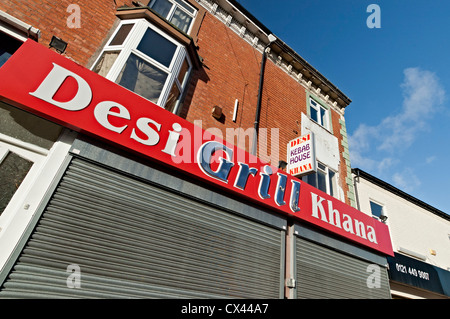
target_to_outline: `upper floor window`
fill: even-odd
[[[176,113],[181,95],[186,85],[191,69],[191,63],[185,47],[143,19],[123,21],[114,34],[93,67],[93,71],[107,78],[136,93],[158,105],[172,112]]]
[[[338,196],[337,183],[337,174],[331,169],[318,161],[317,166],[317,172],[313,174],[306,175],[303,179],[305,182],[315,187],[332,196],[336,197]]]
[[[311,119],[323,127],[328,130],[330,129],[329,118],[329,110],[316,101],[312,98],[310,98],[309,101],[309,110]]]
[[[8,60],[17,49],[21,46],[22,42],[2,32],[0,32],[0,67]]]
[[[370,203],[370,205],[372,216],[376,218],[376,219],[383,220],[385,215],[384,208],[383,206],[371,200]]]
[[[148,5],[152,9],[167,20],[176,27],[185,33],[189,32],[197,11],[191,6],[185,2],[181,0],[151,0]]]

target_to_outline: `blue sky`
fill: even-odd
[[[276,2],[265,0],[238,0],[242,5],[278,37],[292,48],[347,95],[352,101],[345,114],[350,146],[352,166],[360,168],[429,204],[450,214],[450,170],[447,166],[450,159],[450,71],[450,21],[447,16],[450,11],[450,0],[289,0]],[[370,4],[376,4],[380,7],[381,28],[369,28],[366,21],[374,11],[366,12]]]

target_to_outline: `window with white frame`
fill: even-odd
[[[329,120],[329,110],[316,101],[312,98],[310,98],[309,101],[309,106],[310,118],[317,123],[323,127],[328,130],[330,129]]]
[[[376,218],[377,219],[382,220],[382,218],[385,214],[383,205],[380,204],[372,200],[370,200],[370,205],[372,216]]]
[[[149,7],[176,27],[185,33],[189,33],[191,27],[195,17],[197,10],[184,1],[180,0],[151,0],[148,5]]]
[[[318,162],[317,165],[317,173],[307,175],[302,178],[307,183],[324,192],[332,196],[336,197],[338,196],[337,181],[337,173],[322,163]]]
[[[93,71],[111,80],[162,107],[176,114],[180,98],[186,86],[192,67],[186,48],[144,19],[122,21],[93,67]]]

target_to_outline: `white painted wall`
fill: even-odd
[[[413,203],[378,186],[360,177],[358,183],[356,183],[360,209],[364,213],[371,215],[370,200],[372,200],[383,205],[388,218],[386,223],[389,227],[393,247],[395,252],[399,252],[400,247],[410,250],[426,257],[424,261],[428,263],[446,270],[450,270],[450,221],[435,214]],[[436,255],[432,255],[431,250],[436,251]]]

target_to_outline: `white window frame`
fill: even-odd
[[[193,12],[190,12],[184,7],[175,1],[173,0],[166,0],[172,3],[172,7],[165,18],[166,20],[170,22],[177,8],[181,10],[187,14],[192,17],[192,19],[191,24],[190,24],[186,33],[190,34],[195,19],[197,14],[197,9],[193,7],[188,3],[186,1],[180,0],[179,1],[184,3],[187,6],[192,9]],[[151,0],[148,5],[148,7],[152,8],[156,1],[157,0]]]
[[[311,178],[315,178],[315,183],[314,187],[318,188],[319,184],[318,179],[318,171],[322,172],[325,176],[325,181],[326,189],[322,191],[336,198],[340,197],[339,196],[338,183],[338,177],[339,179],[338,172],[337,172],[330,168],[326,165],[318,161],[317,164],[317,170],[315,173],[303,176],[302,180],[306,182]],[[330,185],[330,172],[334,173],[334,185]]]
[[[321,126],[328,130],[330,130],[330,121],[329,117],[330,117],[329,109],[325,107],[315,99],[311,97],[309,97],[309,108],[310,108],[309,112],[311,120],[312,120]],[[312,118],[311,113],[311,108],[313,108],[316,112],[317,110],[318,117],[317,121]],[[322,111],[324,112],[324,116],[322,118],[321,114],[321,110]]]
[[[378,220],[381,220],[381,218],[380,218],[382,215],[386,215],[385,206],[379,202],[371,198],[369,198],[370,215],[374,218]],[[380,207],[381,207],[381,212],[380,216],[377,216],[373,214],[372,207],[372,203]]]
[[[180,92],[180,99],[183,95],[189,77],[192,70],[192,63],[185,47],[160,30],[144,19],[132,19],[122,21],[115,31],[105,47],[94,63],[91,69],[93,70],[101,58],[104,52],[111,52],[120,51],[115,61],[109,70],[105,77],[111,81],[115,82],[131,54],[134,54],[140,58],[167,73],[168,75],[156,105],[164,108],[168,100],[172,86],[176,84]],[[169,66],[165,66],[153,59],[137,50],[139,44],[148,28],[159,34],[172,43],[176,45],[176,50]],[[122,45],[112,45],[110,44],[120,29],[125,24],[134,24]],[[188,70],[184,78],[182,83],[179,82],[178,77],[185,59],[189,66]],[[179,105],[179,100],[172,112],[177,113]]]
[[[49,150],[31,143],[28,143],[4,134],[0,134],[0,163],[10,151],[34,163],[0,216],[0,272],[2,271],[27,228],[31,220],[44,200],[45,196],[66,159],[76,134],[67,129],[62,131],[58,139]],[[19,40],[25,41],[26,39],[18,32],[13,31],[15,25],[26,25],[15,17],[11,17],[5,21],[5,28],[9,30],[7,34]],[[39,30],[29,26],[29,30],[37,30],[35,34],[39,34]],[[4,14],[0,11],[0,17]],[[13,22],[10,27],[10,20]]]

